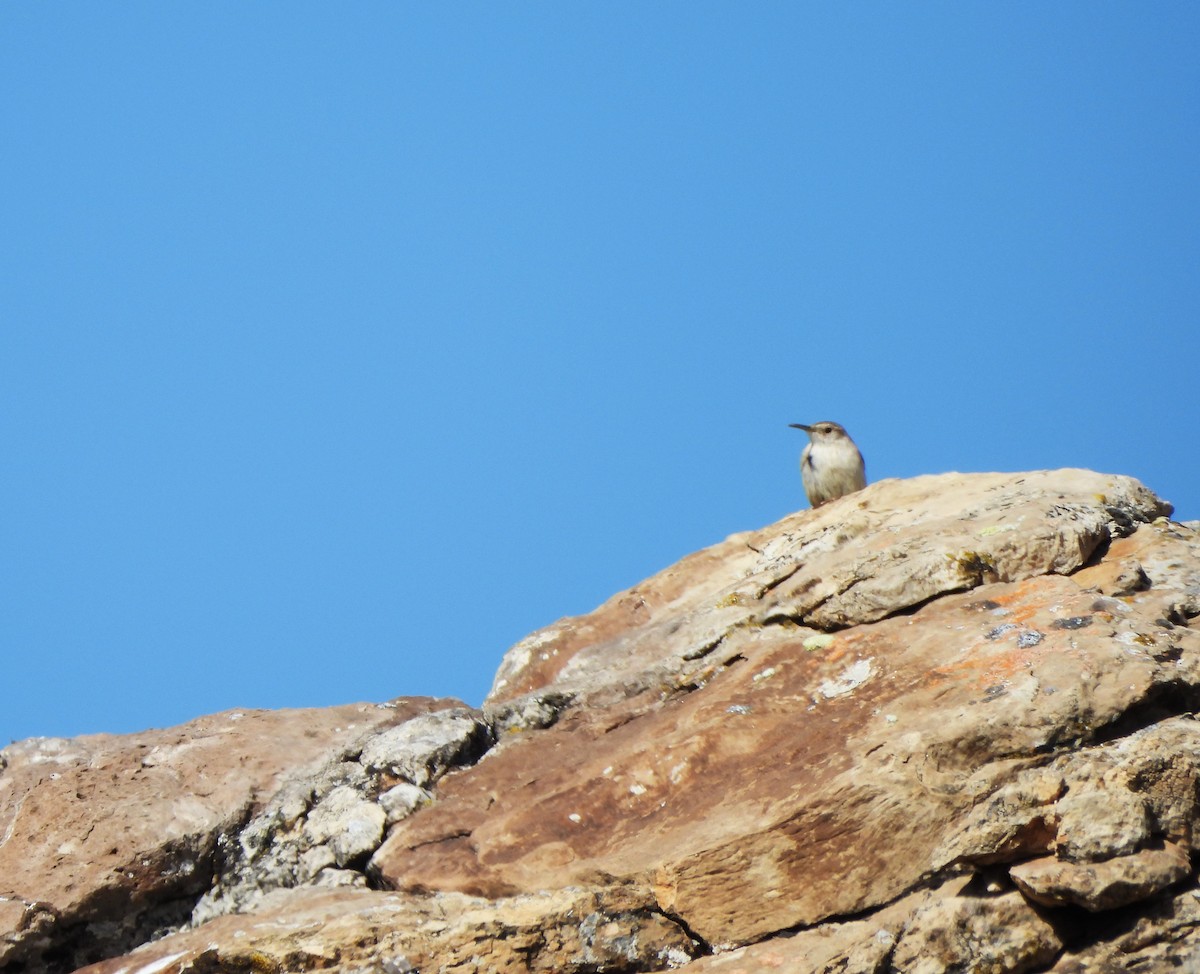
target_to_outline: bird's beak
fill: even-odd
[[[792,428],[797,428],[802,430],[806,432],[806,433],[811,432],[811,426],[797,423],[793,423],[788,425]]]

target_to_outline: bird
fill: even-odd
[[[865,465],[861,452],[844,428],[836,422],[822,421],[811,425],[793,423],[788,426],[808,432],[810,441],[804,448],[800,460],[802,482],[807,497],[813,508],[845,495],[862,489],[866,486]]]

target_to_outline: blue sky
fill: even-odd
[[[1200,8],[1193,4],[732,3],[130,4],[4,4],[0,14],[0,407],[3,411],[0,637],[6,688],[0,739],[159,727],[231,707],[313,706],[427,693],[480,702],[505,649],[534,628],[582,611],[694,550],[804,506],[795,462],[804,437],[786,424],[835,418],[855,435],[873,480],[935,472],[1085,467],[1136,476],[1176,505],[1179,518],[1200,518],[1200,454],[1195,450],[1200,289]]]

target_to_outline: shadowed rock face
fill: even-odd
[[[483,711],[448,701],[412,700],[324,711],[208,717],[173,730],[126,737],[23,742],[3,751],[0,798],[0,970],[69,970],[95,959],[95,974],[201,971],[762,971],[1069,971],[1141,964],[1141,969],[1200,968],[1200,919],[1192,862],[1200,773],[1200,534],[1165,519],[1171,509],[1131,479],[1069,470],[1012,475],[948,475],[886,482],[697,553],[581,617],[557,621],[508,651]]]

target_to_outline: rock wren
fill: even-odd
[[[802,481],[805,492],[813,508],[845,495],[862,489],[866,484],[864,460],[858,448],[842,426],[835,422],[823,421],[812,425],[793,423],[789,426],[808,432],[810,441],[803,450],[800,461]]]

